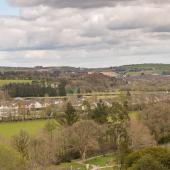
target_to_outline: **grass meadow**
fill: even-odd
[[[74,161],[70,163],[63,163],[57,166],[56,165],[57,169],[59,169],[66,170],[72,167],[74,169],[80,168],[78,169],[82,170],[86,170],[86,164],[89,164],[91,168],[96,165],[97,166],[103,167],[104,170],[113,170],[113,167],[111,168],[112,167],[108,168],[110,167],[107,168],[107,166],[109,166],[114,165],[115,159],[114,155],[112,154],[107,154],[109,155],[101,156],[97,156],[89,159],[84,163],[83,164],[78,161],[76,161],[78,162]],[[115,170],[116,170],[116,168],[114,169]]]
[[[30,135],[34,135],[43,129],[47,121],[48,120],[34,120],[36,121],[31,121],[17,122],[1,123],[0,124],[0,136],[6,139],[10,139],[10,137],[16,134],[21,130],[23,130],[27,131]]]
[[[23,83],[30,83],[33,81],[31,80],[0,80],[0,87],[2,87],[8,84],[13,83],[18,83],[16,84]]]

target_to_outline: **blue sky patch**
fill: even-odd
[[[18,16],[19,14],[19,8],[14,7],[10,6],[10,4],[6,1],[8,0],[0,0],[0,15],[7,16]]]

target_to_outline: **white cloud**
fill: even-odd
[[[170,3],[168,0],[161,4],[155,0],[143,1],[145,0],[130,0],[119,1],[104,0],[89,0],[85,1],[77,0],[60,0],[32,0],[28,1],[20,0],[11,0],[12,3],[21,6],[21,13],[20,17],[0,17],[0,57],[2,61],[2,64],[29,65],[40,65],[41,63],[47,65],[59,65],[102,66],[119,64],[123,64],[136,61],[137,62],[144,62],[145,60],[141,59],[141,55],[149,61],[148,56],[152,59],[153,62],[159,61],[167,61],[167,59],[170,54],[170,50],[168,46],[170,42]],[[161,57],[166,55],[166,60]],[[149,56],[155,56],[155,58],[151,57]]]

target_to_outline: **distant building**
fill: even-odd
[[[40,109],[44,106],[42,104],[36,101],[34,105],[34,108],[36,109]]]

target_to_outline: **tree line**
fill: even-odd
[[[59,87],[52,87],[51,85],[47,85],[39,83],[31,83],[33,84],[27,83],[18,83],[20,84],[15,83],[11,83],[7,85],[4,86],[4,91],[6,91],[7,92],[9,96],[14,97],[36,97],[53,96],[66,96],[66,92],[65,87],[66,84],[62,82],[60,82],[58,86]]]

